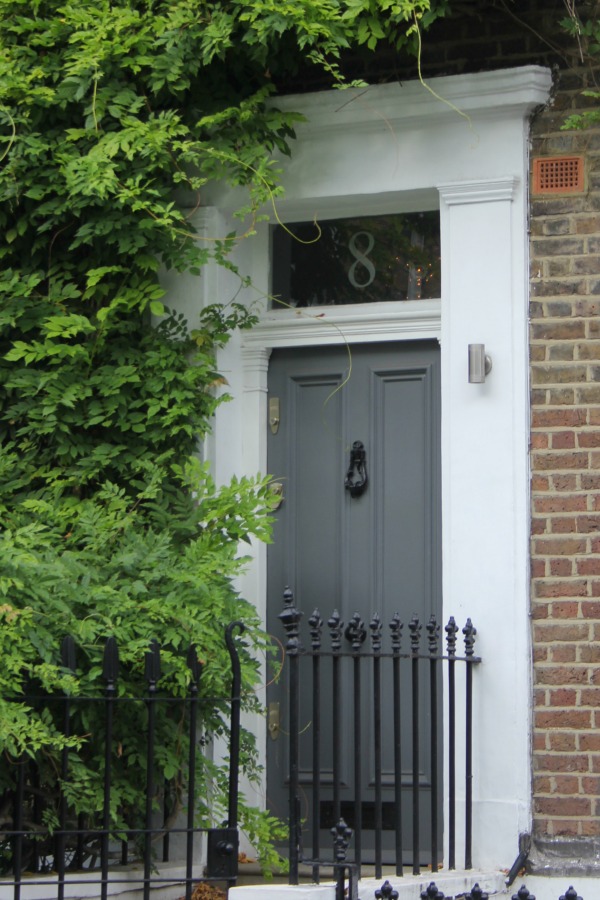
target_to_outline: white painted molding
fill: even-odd
[[[440,195],[446,205],[460,205],[470,203],[502,201],[511,201],[514,197],[519,182],[518,178],[511,176],[492,180],[480,180],[442,184],[436,185]]]
[[[547,101],[552,82],[551,70],[538,66],[525,66],[495,71],[457,76],[435,77],[422,84],[419,80],[344,90],[343,92],[329,91],[275,98],[274,104],[283,111],[301,109],[308,119],[305,123],[299,123],[295,128],[298,138],[340,128],[373,128],[375,123],[382,130],[392,128],[394,123],[413,124],[425,119],[445,117],[473,116],[482,113],[488,118],[506,112],[512,115],[517,108],[524,115]]]
[[[277,200],[278,216],[285,221],[312,220],[317,212],[320,217],[434,209],[438,201],[434,180],[474,176],[497,178],[499,160],[506,175],[511,172],[510,156],[516,138],[522,145],[526,139],[524,123],[533,110],[547,102],[552,83],[551,70],[534,65],[512,69],[431,79],[425,87],[420,81],[370,86],[366,88],[277,97],[273,102],[282,110],[301,112],[307,120],[297,125],[291,160],[281,159],[285,196]],[[224,209],[235,209],[246,200],[243,190],[216,185],[206,187],[206,200]],[[522,134],[513,137],[512,127],[518,122]],[[441,158],[440,141],[445,145],[445,158]],[[270,204],[263,211],[272,217]],[[504,133],[502,126],[505,122],[510,126]]]
[[[361,342],[384,342],[397,340],[439,338],[441,330],[441,300],[412,301],[366,304],[356,307],[312,307],[308,309],[271,311],[263,316],[258,324],[244,336],[244,352],[250,354],[251,347],[266,348],[304,346],[321,346]]]
[[[244,344],[241,349],[241,353],[244,376],[244,392],[250,392],[257,391],[267,393],[267,383],[268,365],[271,352],[271,348],[266,346],[263,342],[258,343]]]

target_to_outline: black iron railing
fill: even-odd
[[[240,662],[233,631],[244,631],[244,625],[238,621],[229,625],[224,633],[231,664],[228,819],[222,828],[196,827],[195,820],[198,798],[196,777],[203,712],[223,705],[223,698],[200,696],[199,691],[203,667],[193,646],[188,650],[189,688],[185,698],[160,694],[160,646],[153,640],[145,659],[145,689],[140,696],[119,696],[119,653],[114,637],[106,640],[102,677],[104,682],[103,697],[61,696],[14,697],[16,703],[26,699],[34,704],[63,705],[57,720],[62,722],[62,734],[69,738],[73,712],[85,705],[100,705],[104,708],[101,728],[103,736],[102,809],[97,819],[78,815],[69,804],[68,786],[71,775],[68,746],[61,751],[56,822],[50,825],[41,799],[39,761],[31,755],[13,759],[5,752],[0,763],[15,775],[2,800],[9,817],[8,826],[0,826],[0,888],[12,887],[13,900],[20,900],[24,886],[45,885],[45,897],[54,889],[57,900],[63,900],[67,885],[97,886],[100,900],[106,900],[110,885],[123,884],[140,889],[145,900],[150,896],[150,889],[178,883],[189,900],[197,881],[223,882],[226,886],[236,884],[238,856],[238,782],[240,747]],[[116,826],[111,787],[116,757],[119,753],[119,741],[115,731],[115,715],[134,704],[146,707],[145,754],[146,777],[143,820]],[[186,764],[178,778],[187,785],[187,809],[181,825],[171,825],[167,785],[155,785],[157,756],[157,712],[177,707],[178,721],[185,723],[189,748]],[[170,862],[170,837],[181,834],[185,849],[175,862],[185,871],[172,878],[157,871],[156,842],[162,842],[162,863]],[[62,667],[75,672],[75,647],[71,638],[64,639],[62,650]],[[163,820],[156,824],[156,799],[162,793],[164,797]],[[206,838],[204,871],[199,870],[201,833]],[[120,867],[134,863],[134,871],[120,872]]]
[[[346,627],[336,611],[328,620],[329,646],[324,647],[324,622],[318,609],[309,617],[310,650],[304,648],[301,633],[302,612],[296,607],[292,591],[286,589],[280,618],[286,633],[287,687],[289,702],[289,767],[288,772],[290,884],[298,883],[300,862],[311,865],[317,882],[320,866],[333,865],[342,883],[346,871],[354,882],[365,859],[365,835],[369,834],[376,877],[382,877],[384,836],[397,875],[402,877],[405,860],[411,861],[413,874],[420,872],[425,854],[432,873],[438,870],[441,860],[442,752],[447,753],[448,868],[455,869],[457,838],[456,814],[457,778],[464,779],[464,868],[472,868],[472,775],[473,667],[481,661],[474,651],[476,630],[469,619],[463,629],[465,655],[457,655],[458,627],[452,617],[445,627],[446,651],[440,646],[440,626],[432,616],[424,628],[415,616],[408,624],[409,647],[402,648],[403,623],[397,613],[387,627],[387,640],[379,615],[374,615],[367,629],[357,612]],[[334,836],[334,858],[327,862],[321,858],[325,818]],[[365,773],[363,758],[366,752],[372,762],[369,801],[364,803]],[[459,764],[457,756],[457,724],[459,711],[464,730],[464,754]],[[442,675],[446,669],[447,714],[442,724]],[[348,863],[347,851],[352,833],[355,847]],[[465,671],[458,688],[457,665]],[[326,739],[323,732],[324,717],[329,724]],[[309,750],[305,732],[312,732]],[[385,773],[382,759],[385,748],[387,761]],[[402,753],[410,757],[407,770]],[[384,802],[384,791],[393,799]],[[324,763],[324,740],[328,759]],[[309,855],[303,848],[310,843]]]
[[[445,895],[433,881],[423,888],[420,893],[420,900],[453,900],[452,895]],[[456,895],[456,900],[489,900],[490,895],[476,883],[469,891],[465,892],[461,890],[460,894]],[[387,879],[380,888],[374,891],[375,900],[398,900],[399,893]],[[526,886],[522,885],[518,891],[511,896],[511,900],[536,900],[535,896],[531,893]],[[557,900],[584,900],[578,894],[574,887],[570,886]]]

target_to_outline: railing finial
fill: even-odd
[[[421,900],[444,900],[444,895],[442,891],[438,889],[436,884],[432,882],[420,893]]]
[[[412,654],[419,654],[420,635],[422,627],[417,616],[415,614],[409,623],[411,651]]]
[[[313,651],[318,651],[321,647],[321,638],[323,626],[323,620],[317,607],[315,608],[308,621],[311,639],[311,646]]]
[[[397,611],[393,616],[389,624],[391,634],[392,652],[396,654],[400,653],[403,624],[400,619],[400,615]]]
[[[351,643],[352,650],[355,654],[359,651],[366,638],[366,629],[363,621],[359,613],[355,612],[351,618],[345,630],[344,635]]]
[[[382,625],[379,614],[375,613],[372,618],[369,626],[371,633],[371,638],[373,651],[376,655],[381,652],[382,642]]]
[[[530,893],[526,885],[522,885],[520,889],[512,896],[511,900],[536,900],[535,896]],[[469,619],[467,625],[470,621]]]
[[[337,824],[331,828],[331,833],[333,837],[334,852],[334,856],[337,863],[341,863],[345,862],[349,844],[353,834],[353,830],[347,825],[343,818],[340,818]]]
[[[289,655],[296,655],[302,651],[302,645],[299,635],[300,623],[303,613],[295,607],[294,595],[288,585],[283,592],[284,608],[279,615],[280,620],[286,633],[287,638],[286,649]]]
[[[439,645],[439,637],[440,627],[436,619],[435,615],[432,614],[426,627],[428,634],[428,647],[430,655],[434,656],[438,653]]]
[[[456,636],[459,630],[454,617],[451,615],[445,628],[447,644],[447,653],[449,657],[454,657],[456,654]]]
[[[570,886],[564,895],[559,898],[559,900],[583,900],[583,898],[579,896],[573,886]]]
[[[489,896],[487,892],[484,892],[477,882],[472,889],[464,895],[464,900],[489,900]]]
[[[337,609],[336,608],[327,623],[330,633],[331,638],[332,650],[335,653],[339,653],[341,649],[341,643],[344,624]]]
[[[464,628],[462,630],[464,635],[465,649],[465,654],[467,658],[473,657],[474,653],[474,649],[475,639],[477,632],[476,628],[474,627],[470,618],[468,618]]]
[[[394,889],[391,883],[387,879],[379,890],[378,888],[375,892],[375,896],[376,900],[398,900],[399,895],[398,891]]]

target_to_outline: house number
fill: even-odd
[[[367,287],[372,284],[376,276],[376,271],[374,266],[368,255],[373,248],[375,243],[372,233],[365,231],[361,231],[353,234],[349,242],[349,248],[355,260],[350,267],[348,273],[348,278],[352,286],[358,289],[362,289]],[[366,249],[360,249],[356,241],[366,236],[367,242]],[[359,281],[357,274],[357,269],[364,269],[367,275],[367,280],[364,280],[364,274]]]

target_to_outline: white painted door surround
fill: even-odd
[[[283,221],[441,208],[442,301],[412,301],[361,307],[268,311],[269,241],[266,223],[252,239],[240,242],[236,261],[255,284],[246,301],[262,303],[261,323],[250,332],[234,338],[219,360],[234,400],[220,409],[210,448],[217,478],[266,470],[266,394],[269,353],[272,347],[439,338],[442,358],[442,522],[444,619],[453,614],[461,623],[470,615],[478,630],[478,651],[483,658],[475,679],[474,748],[474,864],[478,867],[510,867],[518,852],[518,835],[530,826],[530,678],[528,520],[527,168],[528,116],[549,97],[550,72],[534,66],[481,74],[433,79],[433,94],[418,82],[276,99],[278,107],[303,111],[308,121],[298,127],[291,160],[283,162],[286,197],[276,206]],[[202,298],[191,282],[176,282],[172,289],[191,319],[199,303],[230,299],[235,289],[229,273],[212,271],[202,281]],[[231,231],[230,213],[235,207],[234,195],[215,192],[204,215],[208,235]],[[258,547],[242,588],[264,614],[266,548]],[[484,343],[494,366],[484,385],[467,382],[467,344]]]

